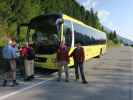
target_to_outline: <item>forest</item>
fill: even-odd
[[[5,40],[5,38],[3,37],[10,35],[15,35],[17,26],[18,25],[22,23],[26,23],[30,21],[33,18],[39,15],[49,13],[56,13],[56,12],[60,13],[64,13],[77,19],[84,22],[86,24],[102,31],[106,32],[107,34],[108,40],[113,42],[114,43],[118,43],[116,32],[113,30],[112,32],[108,32],[105,30],[104,29],[103,25],[101,24],[99,19],[98,17],[98,13],[93,10],[94,9],[87,10],[81,5],[74,0],[0,0],[0,36],[1,42],[0,40],[0,45],[2,45]]]

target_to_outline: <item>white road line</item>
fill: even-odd
[[[46,83],[51,80],[53,79],[49,79],[49,80],[39,82],[36,84],[31,85],[33,86],[28,86],[24,88],[14,92],[8,94],[0,97],[0,100],[2,100],[7,99],[7,98],[15,95],[25,91],[32,88],[40,85]]]

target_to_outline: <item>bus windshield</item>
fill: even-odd
[[[61,29],[60,31],[61,23],[59,23],[59,18],[60,20],[59,16],[40,16],[36,18],[35,18],[29,23],[29,27],[30,29],[34,29],[35,31],[32,35],[32,40],[34,44],[34,48],[36,53],[39,54],[52,54],[56,52],[60,39],[60,35]]]
[[[34,44],[34,48],[36,53],[39,54],[50,54],[55,53],[58,46],[59,38],[58,39],[58,34],[55,33],[51,34],[53,33],[48,34],[50,33],[35,32],[32,36],[32,40]]]

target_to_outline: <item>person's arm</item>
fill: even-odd
[[[83,63],[85,60],[85,56],[84,49],[82,47],[81,50],[82,59]]]
[[[75,48],[70,55],[69,57],[73,57],[74,56]]]

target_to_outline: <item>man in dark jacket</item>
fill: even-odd
[[[76,80],[80,79],[79,78],[79,69],[80,71],[81,76],[82,80],[82,83],[86,84],[87,83],[88,83],[85,78],[83,66],[85,58],[84,51],[84,50],[80,45],[80,43],[78,43],[77,42],[76,47],[70,56],[72,56],[74,60],[74,64],[75,70]]]

